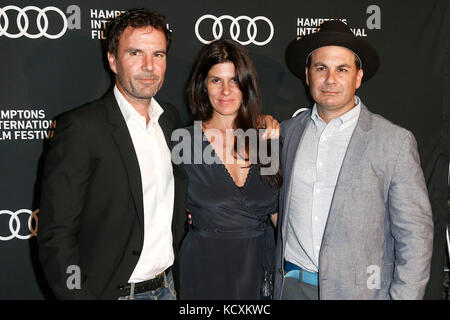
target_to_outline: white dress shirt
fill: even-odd
[[[323,236],[338,176],[349,142],[357,123],[361,109],[360,100],[355,96],[356,106],[343,115],[330,121],[327,125],[319,116],[316,103],[313,108],[310,121],[306,129],[302,140],[297,151],[293,170],[291,198],[285,256],[286,260],[297,265],[306,270],[313,272],[318,272],[319,264],[319,255]]]
[[[172,245],[172,233],[171,229],[174,200],[174,180],[170,152],[158,120],[163,110],[153,97],[149,108],[150,121],[147,126],[145,116],[140,115],[123,96],[115,86],[114,94],[127,125],[138,159],[142,182],[144,217],[144,241],[139,260],[128,282],[142,282],[153,278],[173,264],[174,256]]]

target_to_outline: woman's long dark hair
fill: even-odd
[[[193,68],[187,90],[187,100],[195,120],[207,121],[210,120],[213,114],[213,108],[210,102],[205,86],[205,81],[209,71],[214,65],[222,63],[230,62],[234,64],[237,82],[238,86],[242,93],[242,104],[233,123],[233,129],[241,129],[245,132],[249,129],[258,129],[258,120],[261,114],[261,107],[262,101],[257,80],[257,74],[252,60],[246,49],[238,43],[230,39],[221,39],[204,46],[199,53]],[[281,185],[281,178],[280,169],[276,174],[267,176],[270,185],[280,187]],[[237,140],[235,136],[234,149],[235,158],[238,153]],[[249,154],[249,144],[246,140],[245,147],[245,153]],[[271,165],[262,165],[259,160],[259,150],[256,150],[258,157],[258,165],[263,166]],[[270,156],[270,141],[267,142],[268,149],[268,156]],[[260,145],[258,136],[258,146]]]

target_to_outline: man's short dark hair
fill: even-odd
[[[142,8],[138,9],[131,9],[112,19],[108,24],[105,31],[108,52],[117,56],[118,44],[121,36],[126,28],[130,26],[134,28],[138,28],[150,26],[157,30],[162,31],[165,35],[167,44],[166,49],[168,52],[171,41],[171,32],[168,30],[164,15]]]

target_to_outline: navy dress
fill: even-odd
[[[191,159],[193,163],[195,153],[203,152],[207,148],[215,159],[216,164],[183,164],[189,178],[187,207],[192,214],[192,223],[182,245],[180,255],[180,299],[249,299],[253,300],[261,298],[261,288],[264,276],[264,271],[272,268],[274,243],[273,230],[269,216],[277,211],[278,191],[270,186],[265,178],[260,175],[259,167],[255,165],[251,166],[244,185],[239,188],[202,133],[204,141],[196,147],[192,147]],[[193,125],[187,129],[193,138]]]

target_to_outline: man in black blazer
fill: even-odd
[[[116,75],[115,88],[100,99],[65,113],[58,119],[56,132],[51,142],[45,165],[39,216],[40,221],[38,239],[39,256],[48,281],[58,299],[154,299],[175,299],[174,283],[172,276],[177,279],[177,260],[179,245],[184,234],[185,206],[187,179],[183,171],[170,162],[171,132],[182,125],[176,108],[169,104],[156,102],[153,97],[163,84],[167,51],[170,44],[170,34],[162,15],[143,9],[129,10],[113,20],[107,27],[108,59],[111,68]]]

